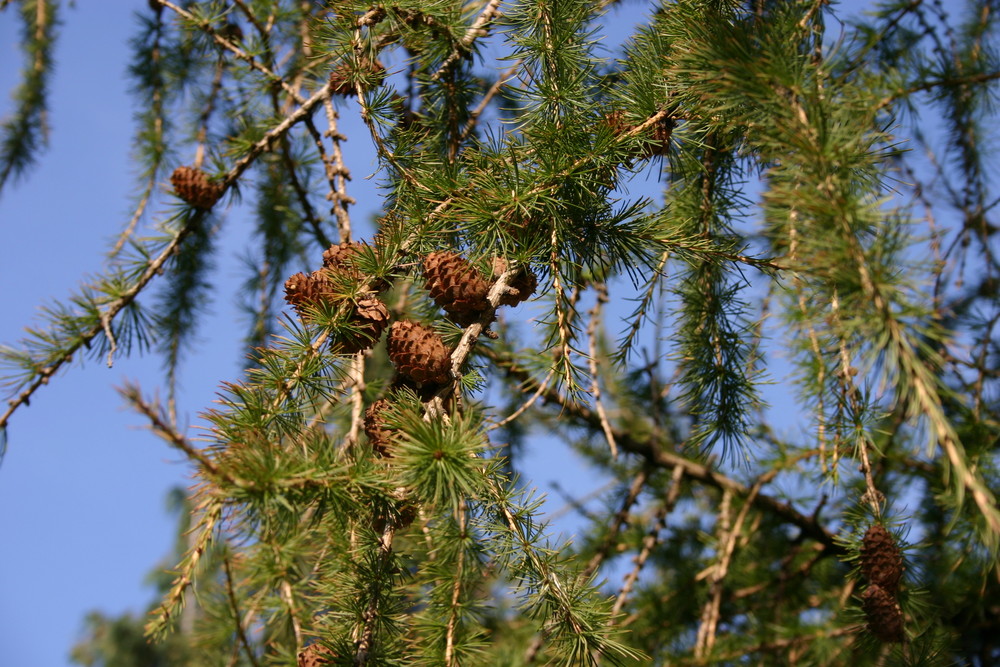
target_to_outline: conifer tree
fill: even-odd
[[[202,414],[210,441],[197,441],[148,386],[128,385],[122,396],[169,445],[187,457],[196,486],[184,503],[184,539],[147,619],[92,617],[75,657],[82,665],[455,665],[601,664],[988,665],[1000,660],[997,289],[995,107],[1000,70],[996,2],[882,1],[851,22],[825,0],[682,0],[651,4],[581,0],[341,0],[150,0],[142,9],[129,72],[142,107],[135,138],[141,180],[136,214],[111,253],[104,275],[47,313],[23,341],[0,349],[8,402],[0,430],[78,353],[109,361],[151,345],[164,356],[169,397],[207,299],[217,231],[236,210],[255,221],[254,260],[242,288],[249,314],[244,375],[220,380],[221,400]],[[577,543],[555,542],[518,459],[536,433],[561,438],[614,482]],[[46,83],[56,42],[57,0],[13,0],[0,8],[21,13],[26,64],[17,111],[2,127],[0,189],[23,177],[45,142]],[[374,221],[359,219],[339,121],[358,113],[367,131],[350,142],[372,147],[382,194]],[[761,393],[774,382],[791,384],[803,435],[789,437],[776,428]],[[602,47],[613,11],[644,17],[620,47]],[[657,198],[630,195],[629,182],[651,176],[663,186]],[[781,357],[795,365],[788,379],[773,371]],[[167,217],[150,216],[152,202],[173,204]]]

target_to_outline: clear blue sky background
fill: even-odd
[[[15,414],[10,426],[8,449],[0,473],[0,667],[57,667],[69,664],[67,657],[87,611],[143,613],[154,595],[143,579],[170,551],[177,522],[165,510],[166,491],[176,485],[187,486],[187,467],[180,456],[142,428],[142,418],[123,410],[113,386],[137,377],[150,392],[156,388],[162,361],[150,354],[144,358],[120,359],[110,371],[100,360],[77,360]],[[26,178],[0,195],[0,343],[13,345],[36,316],[39,304],[62,298],[88,274],[100,271],[102,257],[128,219],[136,180],[129,161],[133,107],[125,72],[136,10],[146,11],[147,0],[82,0],[73,8],[64,7],[55,74],[51,87],[51,147]],[[197,413],[211,402],[220,381],[239,375],[241,327],[236,324],[235,287],[242,278],[236,252],[221,255],[215,279],[222,293],[200,334],[201,343],[183,366],[179,413],[197,424]],[[557,443],[530,452],[528,477],[544,491],[552,480],[572,491],[593,489],[593,476],[571,461]],[[18,27],[13,6],[0,15],[0,117],[10,112],[9,97],[24,61],[18,47]],[[364,134],[350,126],[351,109],[344,111],[348,158],[355,176],[350,192],[361,201],[356,218],[378,205],[374,184],[361,178],[373,169]],[[242,248],[248,221],[237,211],[228,213],[221,248]],[[615,32],[623,32],[635,18],[635,4],[627,3],[612,15]],[[656,177],[635,181],[632,195],[657,193]]]

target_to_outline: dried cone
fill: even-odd
[[[896,643],[904,641],[903,618],[901,610],[893,595],[877,585],[872,584],[862,593],[862,606],[866,615],[869,630],[881,641],[885,643]]]
[[[897,592],[903,569],[903,565],[901,553],[893,537],[885,527],[879,524],[873,524],[867,531],[863,539],[860,552],[861,556],[861,568],[869,584],[876,585],[893,595]]]
[[[390,405],[389,401],[385,399],[380,399],[368,407],[365,412],[364,423],[364,431],[374,451],[381,456],[391,457],[394,433],[392,429],[386,428],[384,416]]]
[[[508,284],[517,293],[509,292],[500,295],[499,305],[514,306],[528,299],[537,287],[537,277],[527,267],[521,267]],[[493,274],[495,278],[507,270],[508,264],[506,260],[498,257],[493,259]]]
[[[428,383],[445,384],[450,381],[450,354],[441,337],[430,328],[410,321],[396,321],[390,328],[387,341],[387,353],[399,373],[419,383]]]
[[[327,665],[333,665],[335,660],[338,656],[329,649],[322,645],[314,643],[306,647],[298,653],[297,660],[298,667],[321,667]]]
[[[332,344],[338,352],[352,354],[373,347],[389,324],[389,312],[384,303],[376,298],[370,297],[357,300],[350,315],[350,327],[339,332]]]
[[[197,168],[182,166],[175,169],[171,176],[171,182],[177,195],[186,202],[198,208],[210,210],[222,195],[223,189],[221,185],[209,181],[207,174]]]
[[[439,251],[428,254],[424,261],[424,276],[427,288],[435,302],[458,324],[464,327],[478,320],[491,308],[486,298],[490,286],[478,270],[469,262],[457,254],[447,251]]]

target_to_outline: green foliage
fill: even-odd
[[[13,94],[16,104],[14,114],[0,125],[0,192],[10,179],[23,176],[36,159],[38,153],[47,146],[49,131],[47,115],[47,100],[49,79],[53,69],[53,48],[59,17],[59,3],[48,0],[22,0],[19,5],[22,28],[22,47],[25,57],[25,61],[21,83]]]
[[[65,304],[54,304],[18,348],[0,349],[11,404],[0,425],[82,347],[107,357],[152,345],[164,355],[169,390],[216,286],[209,276],[226,210],[254,218],[240,300],[247,315],[248,366],[205,414],[210,442],[199,449],[176,427],[177,418],[130,385],[121,393],[195,469],[186,541],[140,644],[136,619],[93,616],[74,658],[82,664],[297,664],[299,651],[324,649],[331,664],[521,665],[534,664],[987,664],[997,659],[998,442],[995,182],[990,147],[998,73],[996,11],[972,1],[954,21],[935,4],[888,2],[838,37],[827,27],[840,11],[821,2],[728,2],[690,0],[652,5],[622,42],[611,24],[632,10],[584,0],[521,0],[512,4],[402,1],[391,5],[223,1],[158,4],[143,11],[130,72],[139,102],[135,153],[142,179],[135,215],[101,274]],[[596,511],[581,501],[584,526],[575,544],[553,538],[520,456],[558,437],[609,482]],[[377,232],[347,261],[310,276],[313,293],[286,277],[320,269],[324,249],[360,237],[339,119],[356,113],[365,130],[351,139],[370,148],[383,197],[372,214]],[[39,138],[54,19],[28,45],[45,72],[25,75],[26,101],[4,136],[6,173],[20,173]],[[873,524],[888,525],[907,563],[901,585],[877,615],[860,545]],[[359,306],[378,297],[392,320],[427,324],[439,335],[344,355],[336,342],[365,330]],[[461,254],[475,267],[456,291],[476,307],[447,319],[440,286],[425,284],[424,257],[442,249]],[[183,164],[210,172],[226,194],[210,212],[166,197],[155,188],[171,167]],[[448,351],[448,381],[408,376],[443,344]],[[136,232],[150,201],[178,204],[145,238]],[[529,306],[500,305],[527,290],[529,272],[538,283]],[[773,384],[793,386],[769,412]],[[906,641],[883,643],[897,618]],[[282,287],[298,316],[280,314]],[[794,366],[786,384],[780,358]]]

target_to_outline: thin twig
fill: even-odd
[[[594,307],[589,311],[590,321],[587,331],[589,343],[588,360],[591,379],[591,394],[593,395],[596,412],[600,420],[604,434],[614,460],[618,460],[618,450],[613,431],[608,420],[601,396],[598,368],[597,332],[601,319],[603,305],[608,301],[607,285],[599,282],[596,286],[596,297]]]
[[[174,612],[183,605],[186,590],[193,582],[194,572],[212,540],[212,536],[222,517],[222,500],[207,495],[192,512],[200,514],[199,522],[192,530],[198,531],[193,547],[189,550],[171,587],[164,600],[146,627],[147,635],[157,636],[167,629]]]
[[[222,560],[225,576],[226,583],[227,597],[236,627],[237,636],[243,648],[247,658],[254,667],[259,667],[259,664],[243,627],[240,617],[238,603],[235,594],[231,569],[228,555],[224,555]]]
[[[672,511],[679,497],[684,470],[678,466],[672,473],[671,485],[666,498],[656,512],[653,523],[643,541],[642,549],[635,559],[635,566],[626,577],[613,607],[611,616],[608,622],[612,626],[617,622],[616,618],[624,606],[645,564],[660,541],[660,535],[666,524],[666,518]]]
[[[209,22],[199,20],[188,11],[168,0],[156,0],[162,5],[172,10],[185,19],[196,25],[214,40],[219,45],[247,63],[251,68],[263,74],[273,82],[279,84],[300,106],[306,102],[297,91],[280,76],[261,64],[252,56],[228,39],[218,33]]]
[[[702,658],[711,653],[715,643],[717,630],[721,612],[721,603],[724,579],[727,575],[737,541],[742,533],[745,520],[762,483],[759,479],[752,488],[731,528],[729,524],[729,504],[731,500],[731,494],[724,494],[720,516],[719,540],[722,544],[717,563],[711,569],[710,599],[706,603],[702,616],[702,622],[699,628],[695,652],[696,658]]]
[[[150,423],[150,430],[173,447],[181,451],[191,460],[199,464],[212,477],[223,480],[237,486],[247,486],[246,482],[233,478],[228,472],[221,470],[215,462],[192,444],[172,426],[156,403],[151,404],[144,399],[139,385],[127,382],[124,386],[117,388],[118,393],[130,403],[133,408],[147,418]]]
[[[475,128],[481,115],[498,92],[507,83],[517,70],[523,64],[523,59],[519,59],[498,78],[484,95],[477,106],[472,110],[466,123],[458,138],[458,143],[461,144],[466,140]]]
[[[649,477],[649,470],[645,466],[634,478],[625,497],[609,528],[604,540],[581,573],[581,578],[588,579],[596,572],[612,548],[618,541],[621,529],[628,521],[631,508],[637,500]]]
[[[555,372],[554,368],[549,370],[545,377],[530,397],[523,403],[511,414],[500,421],[487,427],[487,431],[498,429],[515,420],[532,406],[547,388]]]
[[[375,624],[380,598],[378,594],[373,593],[368,606],[363,614],[359,641],[358,639],[354,659],[354,664],[360,666],[367,664],[374,639]],[[396,528],[391,523],[388,523],[379,539],[378,549],[380,558],[384,561],[391,557],[392,551],[392,544]],[[376,582],[376,586],[382,582]]]
[[[430,81],[437,81],[444,73],[450,69],[455,62],[470,50],[475,40],[488,34],[488,26],[499,13],[499,6],[503,0],[490,0],[484,9],[470,26],[449,55],[432,75]]]
[[[446,667],[452,667],[455,663],[455,635],[459,618],[459,604],[461,595],[463,571],[465,556],[465,548],[458,549],[457,562],[455,567],[450,610],[446,630],[446,643],[444,659]],[[460,504],[457,508],[457,518],[459,534],[464,537],[467,529],[467,523],[466,512],[464,504]]]
[[[616,440],[623,451],[641,456],[655,466],[670,469],[682,467],[687,478],[724,491],[728,490],[740,497],[749,497],[751,489],[742,483],[719,472],[704,464],[686,458],[677,453],[682,445],[659,439],[639,439],[631,431],[614,430]],[[807,516],[799,512],[786,502],[758,492],[753,501],[757,506],[798,527],[804,535],[822,544],[829,555],[844,555],[844,549],[815,517]],[[601,429],[599,418],[588,406],[566,400],[559,392],[549,388],[541,394],[545,399],[558,405],[563,417],[576,419],[596,429]],[[512,359],[495,350],[490,350],[485,353],[500,367],[529,386],[537,386],[537,382],[528,371],[518,366]],[[815,452],[806,452],[802,457],[815,455]]]

